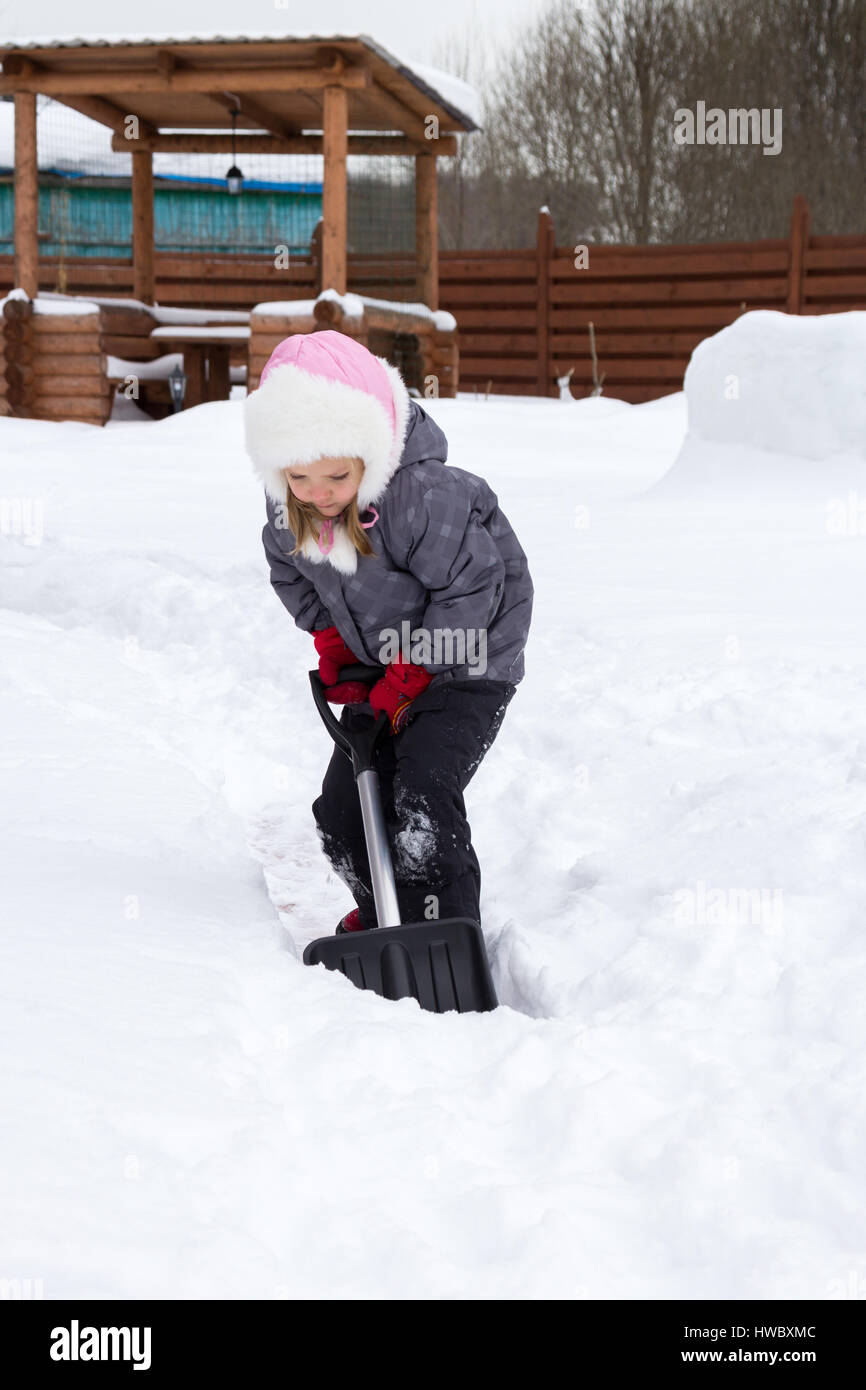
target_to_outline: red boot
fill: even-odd
[[[364,930],[360,922],[360,916],[357,906],[344,916],[338,924],[336,930],[336,934],[345,934]]]

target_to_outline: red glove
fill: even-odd
[[[325,687],[335,687],[338,681],[340,669],[345,666],[359,664],[359,658],[346,646],[335,625],[314,633],[314,644],[319,657],[319,673]]]
[[[325,689],[325,696],[329,703],[342,705],[366,702],[369,698],[370,692],[370,687],[362,682],[354,681],[344,681]]]
[[[409,662],[397,661],[389,664],[385,676],[374,685],[369,694],[369,703],[375,712],[383,711],[388,714],[393,734],[400,733],[405,726],[410,704],[430,683],[434,676],[423,667]]]

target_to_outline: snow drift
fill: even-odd
[[[866,458],[866,312],[855,311],[821,316],[797,316],[774,311],[752,311],[703,342],[694,351],[685,376],[689,434],[701,440],[740,445],[816,460],[847,453]]]

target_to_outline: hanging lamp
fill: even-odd
[[[236,130],[237,108],[232,113],[232,158],[233,162],[226,175],[226,180],[229,193],[234,195],[241,194],[243,183],[243,175],[236,162]]]

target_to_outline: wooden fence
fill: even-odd
[[[588,396],[598,378],[606,395],[638,403],[679,390],[690,355],[699,342],[750,309],[769,309],[812,314],[866,307],[866,236],[811,237],[808,211],[804,198],[796,198],[788,239],[680,246],[622,246],[556,247],[550,213],[539,213],[536,248],[521,251],[444,253],[440,258],[440,300],[455,315],[460,331],[461,389],[490,384],[492,391],[544,395],[557,394],[556,379],[571,373],[572,394]],[[593,363],[590,323],[594,330],[596,359]]]
[[[459,331],[461,390],[483,389],[498,393],[554,395],[558,378],[571,373],[573,395],[587,395],[602,376],[604,394],[637,403],[678,390],[693,347],[746,310],[765,308],[810,314],[866,307],[866,236],[811,236],[806,200],[796,198],[788,238],[739,243],[651,246],[589,245],[585,255],[573,247],[556,246],[551,215],[539,213],[537,246],[518,250],[440,252],[440,306],[456,315]],[[308,257],[296,257],[287,269],[277,269],[258,257],[156,254],[157,298],[161,304],[214,309],[247,309],[260,302],[312,298],[319,292],[319,250],[314,243]],[[76,293],[132,295],[132,268],[128,261],[67,260],[61,268],[55,257],[40,261],[42,287]],[[412,257],[349,256],[349,286],[358,293],[408,302],[416,297],[416,266]],[[0,257],[0,295],[12,286],[12,257]],[[597,361],[593,364],[589,324],[593,323]]]

